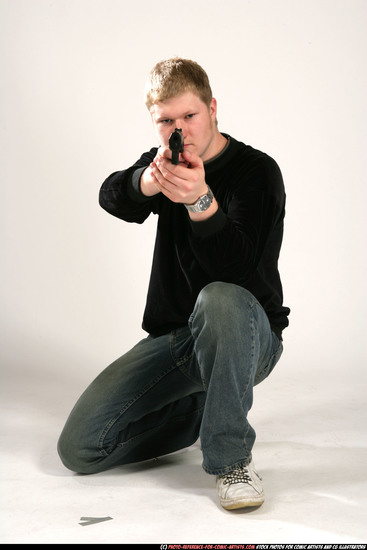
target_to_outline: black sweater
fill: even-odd
[[[212,281],[230,282],[246,288],[255,296],[264,308],[274,332],[280,337],[283,329],[288,325],[289,308],[282,306],[282,288],[277,265],[283,234],[283,222],[285,211],[285,192],[281,173],[275,161],[266,154],[240,142],[231,137],[228,147],[218,156],[204,164],[206,181],[212,190],[219,205],[218,211],[206,221],[192,222],[184,205],[172,202],[160,193],[152,197],[143,197],[139,187],[140,176],[156,155],[157,147],[146,153],[130,168],[111,174],[102,185],[100,192],[100,205],[109,213],[128,222],[143,223],[151,213],[158,214],[157,233],[151,274],[142,327],[150,334],[160,335],[187,324],[200,290]]]

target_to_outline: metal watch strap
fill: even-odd
[[[185,204],[185,206],[189,212],[196,213],[198,213],[206,211],[210,206],[213,200],[214,196],[209,186],[208,187],[208,192],[200,197],[199,198],[196,203],[195,203],[191,205]]]

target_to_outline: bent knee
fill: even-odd
[[[196,305],[201,308],[208,309],[219,315],[223,314],[228,311],[230,312],[239,307],[243,308],[244,304],[252,304],[257,302],[256,298],[246,289],[236,284],[217,281],[205,286],[199,294]]]
[[[101,471],[100,463],[103,459],[100,455],[98,460],[95,456],[91,456],[91,453],[77,445],[73,445],[72,439],[62,434],[59,439],[57,445],[57,450],[62,463],[68,469],[74,472],[82,474],[92,474]]]

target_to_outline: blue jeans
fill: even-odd
[[[80,473],[95,473],[120,465],[164,455],[191,445],[200,437],[203,457],[203,468],[208,474],[218,475],[226,473],[235,467],[249,464],[256,433],[246,418],[253,402],[253,387],[269,375],[282,354],[282,343],[271,330],[268,319],[262,307],[253,295],[235,284],[216,282],[208,285],[201,291],[187,326],[158,337],[148,336],[103,371],[84,392],[72,410],[59,439],[58,452],[65,466]]]

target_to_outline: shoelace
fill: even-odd
[[[231,471],[223,476],[224,480],[223,483],[224,485],[228,484],[245,483],[249,483],[251,480],[251,478],[246,467],[242,467]]]

